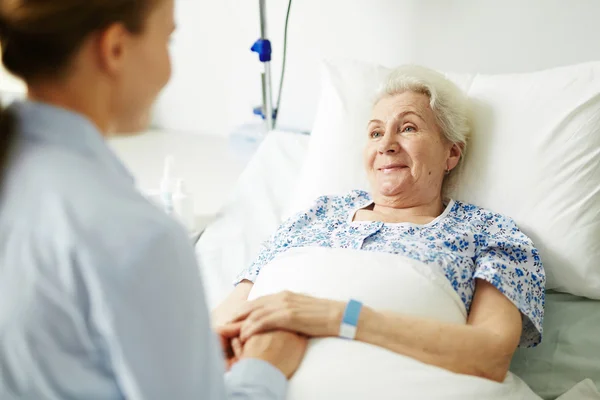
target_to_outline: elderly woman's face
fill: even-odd
[[[373,108],[372,119],[368,125],[368,143],[365,150],[365,164],[375,201],[382,198],[393,202],[397,197],[414,203],[431,201],[440,195],[442,184],[446,170],[454,168],[458,162],[453,145],[444,138],[436,122],[434,114],[430,107],[428,95],[412,92],[405,92],[401,94],[382,98]]]

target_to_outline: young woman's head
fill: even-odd
[[[128,131],[142,128],[151,106],[157,95],[167,82],[171,73],[168,46],[174,28],[174,0],[3,0],[0,4],[0,44],[2,48],[2,61],[6,69],[27,82],[31,98],[57,103],[89,115],[103,132]]]
[[[104,133],[138,131],[144,128],[149,120],[150,109],[158,94],[170,78],[171,70],[168,45],[174,29],[174,0],[0,0],[0,45],[3,65],[6,69],[26,82],[30,99],[46,102],[84,114]],[[9,146],[14,135],[14,117],[0,110],[0,164],[6,161]]]

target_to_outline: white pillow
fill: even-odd
[[[446,75],[468,93],[473,105],[474,130],[456,192],[453,197],[513,217],[524,232],[530,236],[540,251],[547,275],[547,288],[593,298],[600,299],[600,61],[532,73],[501,75]],[[307,207],[321,194],[342,194],[351,189],[368,189],[362,162],[362,148],[366,137],[365,132],[375,92],[391,69],[349,61],[330,62],[324,63],[323,84],[320,104],[306,161],[286,215]]]

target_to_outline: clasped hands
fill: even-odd
[[[345,303],[285,291],[277,294],[265,296],[243,304],[238,311],[229,318],[229,322],[217,328],[229,370],[241,358],[257,358],[269,362],[279,369],[289,378],[295,371],[303,358],[308,338],[337,336],[345,307]]]

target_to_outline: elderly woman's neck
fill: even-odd
[[[443,213],[445,206],[441,196],[437,196],[426,201],[419,201],[416,199],[408,199],[388,198],[376,199],[372,208],[372,212],[378,215],[386,222],[409,222],[422,224],[431,222]]]

